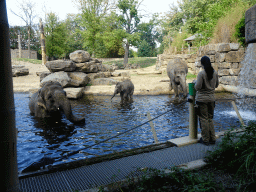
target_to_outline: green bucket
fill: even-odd
[[[196,95],[196,91],[194,87],[195,83],[188,83],[189,89],[189,95],[194,96]]]

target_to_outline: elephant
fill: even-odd
[[[183,96],[186,97],[187,95],[186,74],[187,76],[188,71],[188,67],[185,61],[178,57],[177,57],[168,63],[167,68],[167,74],[170,79],[170,85],[169,89],[170,91],[174,88],[175,98],[178,98],[179,94],[179,91],[183,92]]]
[[[115,87],[114,93],[112,97],[111,96],[111,100],[116,94],[120,93],[121,99],[122,102],[124,99],[128,100],[132,100],[132,98],[134,91],[134,84],[128,79],[125,80],[121,82],[118,82]]]
[[[52,119],[57,121],[61,119],[61,112],[65,112],[64,113],[67,119],[73,123],[83,123],[85,122],[85,118],[79,118],[74,116],[72,112],[71,105],[69,100],[66,96],[66,93],[59,82],[54,82],[50,81],[50,82],[45,83],[41,89],[40,89],[30,97],[29,106],[29,107],[31,114],[38,118],[44,119],[49,118],[47,119]]]

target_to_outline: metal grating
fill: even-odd
[[[28,178],[20,179],[20,187],[21,191],[28,192],[34,192],[47,191],[52,192],[65,191],[84,190],[107,184],[125,179],[128,176],[132,174],[139,174],[138,169],[143,168],[153,168],[162,169],[169,168],[173,166],[182,164],[186,163],[203,158],[208,150],[214,150],[214,145],[207,146],[200,144],[194,144],[182,147],[172,147],[147,153],[137,154],[139,155],[130,156],[114,160],[99,163],[87,166],[80,167],[75,169],[69,170],[38,176]]]

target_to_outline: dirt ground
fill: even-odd
[[[155,70],[155,65],[145,68],[140,69],[122,70],[116,70],[122,72],[129,71],[131,80],[134,84],[135,88],[134,95],[151,95],[168,94],[173,93],[169,91],[169,79],[166,72],[158,74],[160,73]],[[35,73],[38,72],[49,71],[46,67],[40,64],[34,64],[26,62],[18,61],[13,61],[12,65],[23,65],[29,69],[29,75],[25,76],[13,77],[14,92],[30,92],[31,90],[40,88],[40,78]],[[108,85],[106,86],[86,86],[84,94],[105,95],[113,95],[115,85]],[[123,77],[110,77],[117,80],[121,80]],[[193,80],[189,80],[189,82]]]

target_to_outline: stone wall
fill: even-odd
[[[19,58],[19,49],[11,49],[11,58]],[[29,58],[29,51],[27,50],[21,50],[21,58]],[[37,52],[32,50],[30,52],[30,58],[33,59],[37,59]]]
[[[241,62],[244,58],[245,52],[244,48],[240,48],[239,44],[233,43],[227,43],[223,44],[210,44],[199,48],[198,52],[195,54],[189,55],[191,54],[177,55],[166,55],[164,54],[158,55],[156,69],[159,70],[166,70],[167,65],[169,61],[176,57],[180,57],[186,61],[188,65],[189,71],[194,74],[198,74],[201,69],[201,65],[200,61],[201,57],[205,55],[209,57],[214,68],[219,74],[219,78],[220,84],[225,85],[237,86],[238,84],[237,80],[240,70],[242,66]]]

